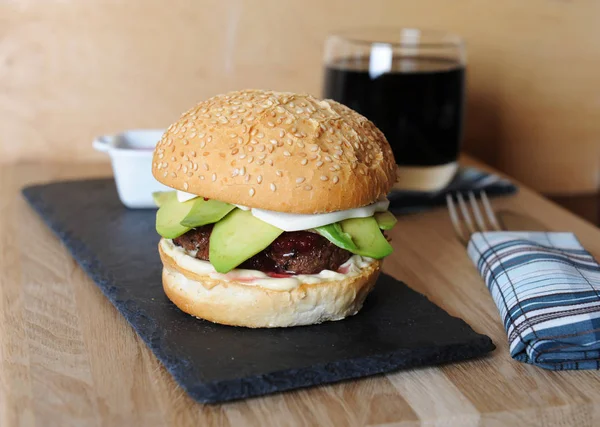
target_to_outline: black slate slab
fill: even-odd
[[[495,348],[489,337],[476,333],[462,320],[451,316],[403,283],[383,274],[360,314],[343,321],[296,328],[254,330],[217,325],[195,319],[178,310],[163,294],[161,282],[161,265],[157,251],[158,237],[154,230],[155,210],[129,210],[120,204],[113,181],[103,179],[56,183],[25,188],[22,194],[62,241],[80,265],[86,271],[183,388],[197,401],[213,403],[227,401],[361,377],[406,368],[446,363],[481,356]]]

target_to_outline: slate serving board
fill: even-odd
[[[197,401],[211,403],[221,402],[329,383],[407,368],[445,363],[481,356],[495,348],[489,337],[476,333],[462,320],[449,315],[424,297],[390,276],[383,274],[360,314],[346,320],[305,327],[254,330],[217,325],[196,319],[180,311],[163,294],[161,280],[161,264],[157,251],[159,238],[154,229],[155,210],[129,210],[119,202],[113,180],[108,179],[62,182],[28,187],[23,190],[24,196],[66,246],[76,260],[123,315],[183,389]]]

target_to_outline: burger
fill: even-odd
[[[158,248],[163,265],[162,280],[165,294],[181,310],[198,318],[221,324],[255,328],[306,325],[342,319],[357,313],[376,282],[384,258],[393,252],[384,232],[394,226],[396,219],[388,210],[386,195],[396,180],[396,167],[391,149],[383,134],[369,120],[347,107],[332,100],[320,100],[309,95],[256,90],[244,90],[216,96],[198,104],[167,129],[154,152],[152,169],[156,179],[175,191],[154,194],[157,205],[156,230],[162,237]]]

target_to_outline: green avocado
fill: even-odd
[[[199,198],[193,199],[194,203],[190,211],[180,222],[182,226],[193,228],[202,226],[208,224],[214,223],[220,220],[232,210],[236,207],[235,206],[227,203],[216,200],[205,200],[201,197],[197,197]]]
[[[176,195],[173,191],[173,196],[169,195],[164,201],[161,201],[161,205],[157,212],[156,221],[156,231],[164,238],[170,239],[178,237],[190,230],[192,228],[181,225],[180,223],[188,214],[191,210],[194,204],[196,199],[181,203],[177,199]]]
[[[153,200],[156,205],[156,206],[160,208],[168,199],[172,197],[176,197],[176,192],[174,191],[161,191],[157,192],[153,192],[152,194]]]
[[[319,227],[315,229],[319,234],[327,239],[332,243],[339,247],[347,250],[353,252],[359,249],[353,241],[351,236],[343,231],[341,227],[340,223],[334,223]]]
[[[392,229],[397,222],[396,218],[389,210],[384,212],[379,212],[374,215],[380,229],[387,230]]]
[[[209,261],[219,273],[227,273],[271,244],[283,231],[254,217],[251,212],[239,209],[235,209],[217,223],[216,223],[210,236],[209,249]]]
[[[341,227],[344,232],[349,234],[359,250],[351,251],[356,254],[373,258],[380,259],[385,257],[392,253],[393,249],[380,230],[377,222],[374,217],[369,217],[365,218],[352,218],[341,221]]]

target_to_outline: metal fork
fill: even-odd
[[[492,208],[485,191],[479,192],[481,203],[485,214],[484,216],[473,191],[467,193],[469,201],[470,209],[462,193],[448,194],[446,197],[447,204],[451,220],[456,233],[461,242],[466,246],[470,239],[471,235],[477,232],[492,231],[501,231],[502,229]],[[458,204],[458,211],[454,199],[456,199]]]

